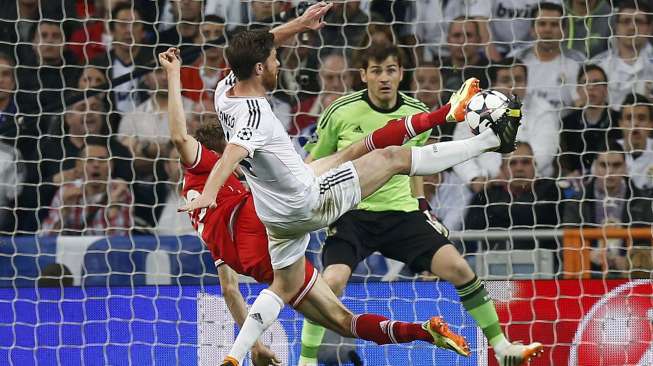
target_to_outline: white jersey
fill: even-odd
[[[489,19],[489,24],[492,40],[500,50],[501,52],[506,53],[512,48],[526,45],[531,39],[530,30],[533,18],[537,15],[538,5],[544,0],[467,0],[469,8],[468,17],[484,17]],[[561,4],[561,0],[550,0],[547,2],[552,2],[557,4]]]
[[[252,192],[257,213],[263,222],[286,222],[305,219],[310,213],[311,207],[306,207],[307,203],[313,201],[311,196],[319,195],[315,188],[316,178],[311,168],[305,164],[296,151],[284,127],[274,114],[268,101],[263,97],[228,97],[227,92],[236,84],[235,74],[231,73],[217,84],[215,95],[215,108],[228,143],[239,145],[247,150],[248,156],[241,163],[242,169]]]

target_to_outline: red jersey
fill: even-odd
[[[193,225],[210,251],[217,266],[224,263],[238,273],[252,277],[261,283],[271,283],[274,277],[273,271],[268,250],[268,243],[266,230],[256,213],[252,196],[232,174],[218,192],[217,201],[217,207],[212,209],[207,208],[196,210],[190,214]],[[219,159],[220,155],[206,148],[202,144],[198,144],[198,149],[194,164],[190,166],[184,166],[185,170],[182,193],[186,200],[191,201],[200,195],[212,169]],[[294,307],[298,306],[317,280],[318,272],[307,258],[306,263],[304,285],[290,303]]]
[[[217,264],[225,262],[237,272],[243,273],[239,265],[238,253],[234,242],[231,221],[236,219],[235,214],[237,210],[245,201],[250,194],[236,177],[232,175],[227,180],[222,188],[218,191],[216,208],[205,208],[196,210],[190,214],[193,227],[195,228],[210,251],[213,258]],[[220,158],[219,154],[206,148],[202,144],[198,144],[198,149],[195,161],[191,166],[184,165],[185,172],[183,182],[182,195],[189,202],[198,197],[201,193],[213,167]]]

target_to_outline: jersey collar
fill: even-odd
[[[392,107],[388,109],[385,109],[377,106],[373,104],[369,98],[368,91],[366,88],[365,91],[362,96],[362,98],[369,106],[369,107],[377,112],[384,114],[391,113],[396,111],[404,104],[404,100],[402,94],[398,92],[397,93],[397,100],[396,104]]]

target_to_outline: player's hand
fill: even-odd
[[[446,238],[450,237],[449,236],[449,230],[436,216],[431,213],[431,208],[429,203],[424,197],[420,197],[418,200],[419,209],[424,213],[428,221],[438,233],[442,235]]]
[[[321,28],[327,24],[322,19],[331,8],[334,5],[331,3],[327,4],[326,2],[319,2],[309,7],[297,20],[307,29],[313,30],[317,30]]]
[[[216,198],[214,197],[209,197],[204,194],[202,194],[190,202],[178,208],[178,212],[192,212],[197,209],[208,208],[213,208],[217,207]]]
[[[166,51],[159,54],[159,61],[161,66],[168,72],[179,71],[181,66],[181,61],[179,55],[179,49],[172,47]]]
[[[252,349],[251,352],[252,361],[253,365],[258,366],[281,365],[280,360],[276,356],[274,352],[266,346],[260,342],[257,342]]]

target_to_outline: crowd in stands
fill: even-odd
[[[508,156],[490,152],[425,180],[425,191],[434,213],[452,230],[628,226],[653,226],[653,10],[650,0],[500,0],[474,1],[419,0],[336,0],[323,29],[304,33],[280,49],[279,89],[269,96],[272,106],[302,155],[322,111],[341,96],[365,88],[358,71],[357,53],[372,45],[388,41],[400,46],[407,62],[400,89],[433,109],[439,108],[467,77],[478,77],[482,86],[521,97],[524,114],[517,150]],[[167,75],[155,63],[157,53],[174,45],[193,58],[185,63],[181,73],[184,101],[191,133],[201,124],[215,119],[211,92],[227,71],[223,40],[241,29],[279,24],[298,1],[266,0],[8,0],[0,8],[0,231],[6,235],[125,235],[137,233],[186,234],[194,232],[186,215],[177,213],[181,168],[167,128]],[[607,261],[595,250],[591,264],[597,268],[623,270],[642,259],[632,254],[651,257],[651,250],[630,251],[622,240],[593,243],[607,252]],[[465,250],[559,248],[560,243],[526,240],[468,245]],[[430,142],[468,138],[472,134],[464,123],[434,129]],[[651,247],[651,240],[632,243],[639,248]]]

